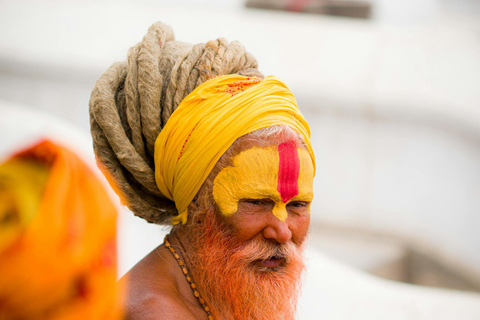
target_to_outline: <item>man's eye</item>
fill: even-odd
[[[245,199],[247,200],[243,200],[246,202],[253,205],[264,205],[265,203],[265,201],[264,200],[254,199]]]
[[[288,207],[289,206],[297,208],[301,208],[306,207],[308,206],[308,202],[302,201],[296,201],[288,203]]]

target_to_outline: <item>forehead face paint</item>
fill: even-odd
[[[280,221],[285,221],[288,215],[286,206],[291,201],[302,201],[311,202],[313,198],[313,164],[307,151],[296,147],[291,141],[279,145],[263,148],[256,147],[243,151],[233,158],[233,165],[225,168],[215,178],[213,186],[213,197],[223,215],[230,216],[238,210],[238,201],[248,199],[269,199],[274,201],[275,205],[272,212]]]

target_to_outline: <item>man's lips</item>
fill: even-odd
[[[277,267],[285,261],[285,258],[277,256],[274,256],[264,260],[259,260],[260,264],[265,267],[271,268],[275,268]]]

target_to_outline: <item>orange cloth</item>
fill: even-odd
[[[110,200],[104,188],[87,166],[73,153],[48,141],[44,141],[17,154],[0,166],[0,199],[3,203],[0,207],[0,279],[0,319],[121,319],[120,292],[116,284],[116,209]]]

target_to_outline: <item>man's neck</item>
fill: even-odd
[[[203,288],[198,287],[195,277],[196,272],[195,271],[196,267],[192,262],[190,258],[192,254],[196,254],[189,236],[192,231],[181,227],[178,227],[173,229],[167,237],[171,246],[176,252],[169,251],[174,254],[178,254],[181,261],[179,264],[179,272],[180,270],[185,281],[180,281],[179,286],[188,286],[191,291],[190,297],[194,297],[194,299],[190,299],[204,310],[207,317],[209,316],[213,316],[214,312],[208,302],[204,299]],[[219,319],[218,315],[214,318]],[[183,262],[186,269],[183,268]]]

